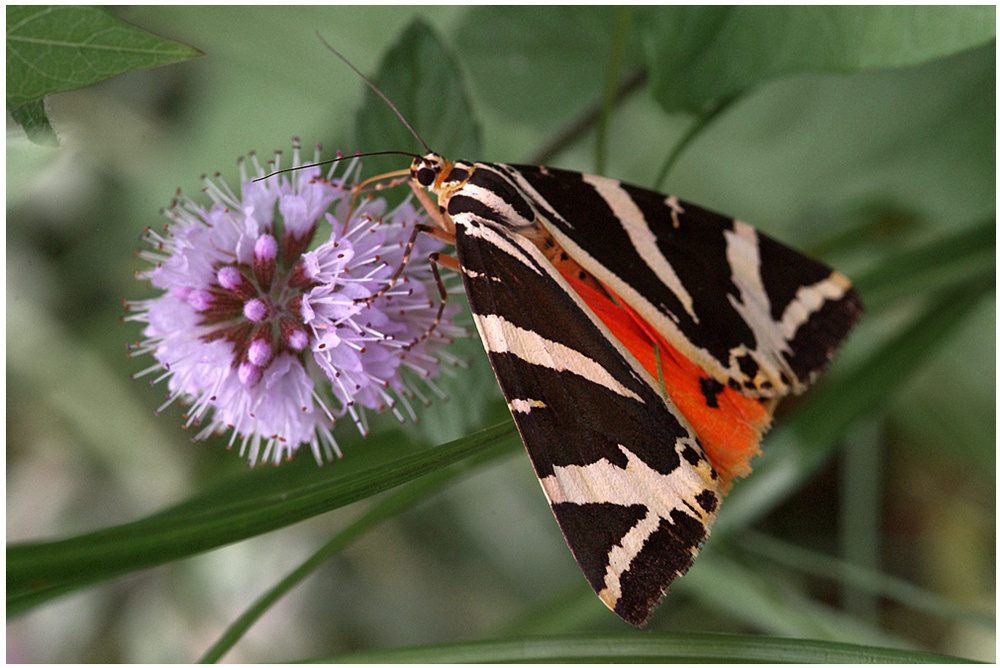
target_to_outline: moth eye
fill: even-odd
[[[436,170],[427,167],[423,167],[417,170],[416,177],[417,180],[422,186],[427,187],[431,185],[436,179]]]

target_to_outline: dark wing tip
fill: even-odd
[[[828,365],[847,336],[859,320],[864,310],[860,296],[852,285],[839,298],[826,301],[797,331],[794,338],[789,342],[789,347],[794,351],[794,355],[789,361],[797,376],[806,383],[812,382]]]

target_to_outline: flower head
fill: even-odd
[[[139,254],[154,265],[139,275],[164,293],[151,299],[127,303],[131,319],[146,323],[145,340],[133,346],[133,354],[150,354],[157,362],[136,376],[156,373],[153,383],[166,379],[170,394],[161,409],[178,399],[191,404],[186,424],[204,424],[196,439],[233,428],[230,447],[238,440],[252,465],[259,459],[280,463],[307,443],[319,463],[341,453],[330,431],[336,418],[349,413],[364,435],[368,429],[364,409],[391,409],[402,420],[399,405],[413,417],[409,398],[426,400],[412,380],[422,378],[433,393],[440,393],[431,381],[439,372],[440,345],[465,331],[450,324],[451,309],[441,310],[427,255],[441,244],[420,234],[406,263],[404,251],[423,215],[407,201],[391,210],[382,198],[355,197],[356,160],[335,176],[340,161],[324,176],[317,165],[260,180],[267,173],[253,155],[249,163],[240,159],[241,185],[238,196],[218,177],[202,179],[212,204],[207,208],[180,194],[164,213],[172,222],[161,232],[146,230],[145,239],[153,248]],[[299,146],[295,142],[292,167],[300,167]],[[280,153],[270,166],[280,169]]]

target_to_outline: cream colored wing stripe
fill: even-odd
[[[784,312],[779,326],[782,334],[787,340],[793,340],[800,326],[806,323],[815,312],[819,311],[827,301],[835,301],[841,299],[851,287],[850,281],[844,276],[837,272],[833,272],[829,277],[810,286],[803,286],[798,289],[794,300],[789,303]]]
[[[583,181],[591,185],[606,202],[628,235],[633,246],[641,258],[676,296],[694,322],[699,322],[698,317],[693,308],[693,299],[668,261],[658,250],[656,237],[649,228],[642,212],[629,195],[621,186],[619,182],[610,179],[583,174]]]
[[[525,258],[525,252],[516,245],[510,242],[508,238],[500,234],[488,225],[476,224],[477,219],[473,216],[468,216],[473,222],[462,225],[467,236],[481,239],[486,242],[512,256],[534,272],[542,276],[542,272],[537,267]],[[457,223],[469,214],[459,214],[454,217]]]
[[[530,413],[533,408],[547,408],[547,405],[542,401],[534,399],[515,399],[507,403],[512,413]]]
[[[604,367],[581,353],[560,343],[545,338],[532,331],[518,327],[498,315],[474,315],[474,319],[487,351],[493,353],[510,353],[526,362],[554,370],[571,372],[620,395],[642,403],[642,399],[615,379]]]
[[[675,511],[685,512],[705,524],[710,514],[697,511],[699,505],[694,499],[705,490],[704,481],[692,467],[679,466],[667,474],[654,470],[625,446],[620,444],[619,448],[627,458],[626,468],[615,467],[606,458],[584,466],[555,466],[552,474],[540,480],[543,489],[551,504],[567,503],[582,504],[612,503],[621,506],[639,505],[648,508],[648,514],[627,532],[618,545],[611,549],[604,581],[605,588],[599,595],[612,609],[621,594],[621,575],[627,571],[633,559],[639,554],[646,540],[657,529],[661,520],[672,525],[671,513]],[[680,451],[685,445],[682,438],[673,446]]]

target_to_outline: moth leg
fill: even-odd
[[[436,252],[430,254],[428,258],[431,270],[440,295],[440,302],[434,319],[430,326],[418,337],[404,346],[404,349],[409,350],[430,336],[440,323],[448,300],[448,292],[437,266],[442,265],[457,272],[459,268],[458,260],[452,256]],[[429,225],[417,224],[407,243],[399,266],[387,283],[377,292],[367,297],[355,299],[354,303],[370,303],[387,292],[396,285],[400,276],[410,260],[412,252],[419,234],[423,233],[447,242],[450,238],[443,230]]]
[[[434,235],[447,243],[454,244],[455,238],[455,227],[454,223],[439,204],[435,203],[431,198],[427,190],[417,185],[411,181],[411,187],[416,197],[428,214],[446,236]]]
[[[423,224],[417,224],[414,229],[406,245],[402,259],[397,269],[382,288],[375,293],[366,297],[355,299],[353,303],[369,303],[382,296],[389,290],[395,286],[399,278],[409,262],[417,239],[420,233],[424,233],[436,237],[439,230],[435,227]]]
[[[434,253],[429,257],[433,258],[432,261],[453,271],[460,274],[460,265],[456,257],[446,254]]]
[[[370,303],[394,287],[411,258],[412,252],[419,234],[423,233],[451,245],[455,244],[454,224],[432,200],[426,190],[418,187],[410,182],[415,195],[436,225],[416,224],[407,243],[399,266],[383,287],[374,294],[367,297],[354,300],[354,303]],[[440,303],[433,322],[421,335],[406,345],[404,349],[409,350],[430,336],[440,323],[448,300],[448,293],[437,266],[442,265],[457,272],[461,269],[457,259],[452,256],[435,252],[428,256],[432,273],[440,295]]]
[[[404,350],[409,350],[430,336],[440,323],[448,300],[448,292],[441,277],[438,267],[439,264],[457,271],[459,266],[456,258],[435,252],[430,254],[428,258],[433,276],[439,292],[440,300],[437,312],[433,321],[429,327],[419,336],[404,347]]]
[[[368,297],[357,299],[353,303],[370,302],[384,294],[395,285],[409,261],[413,248],[420,233],[424,233],[446,243],[453,245],[455,241],[454,230],[454,224],[446,214],[435,204],[426,190],[418,186],[411,181],[411,187],[418,200],[437,226],[422,224],[417,224],[408,242],[400,265],[384,287],[374,294]],[[457,261],[451,263],[441,262],[447,267],[457,270],[458,266]]]

